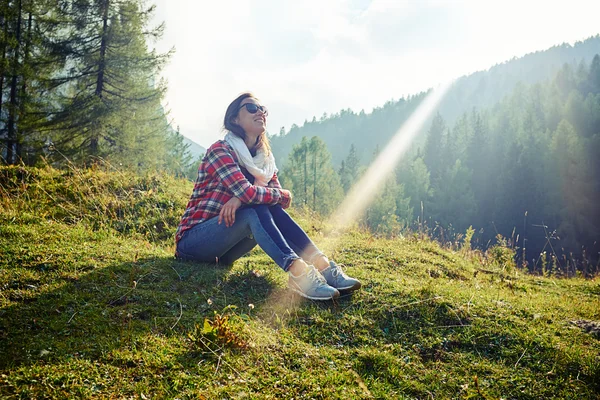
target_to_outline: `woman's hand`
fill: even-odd
[[[242,205],[241,201],[237,197],[233,197],[228,201],[227,201],[221,210],[219,216],[218,222],[220,225],[223,220],[228,228],[233,225],[235,221],[235,213],[238,208]]]
[[[290,199],[282,204],[282,208],[285,209],[289,208],[292,202],[293,197],[292,193],[288,190],[284,189],[279,189],[283,192],[287,192],[286,193],[288,197]]]

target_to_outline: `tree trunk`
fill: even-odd
[[[16,35],[16,43],[14,53],[12,76],[10,92],[10,102],[8,124],[7,153],[7,164],[13,164],[17,161],[14,156],[14,151],[13,147],[16,141],[17,98],[18,68],[19,51],[21,42],[21,29],[22,7],[22,1],[18,0],[18,13]]]
[[[27,84],[25,74],[23,71],[22,76],[22,83],[20,97],[19,115],[18,128],[16,134],[16,154],[18,159],[22,159],[22,147],[24,139],[24,135],[25,131],[23,124],[23,117],[25,113],[25,108],[27,91]],[[28,62],[29,58],[29,53],[31,38],[32,13],[30,10],[28,20],[27,35],[25,39],[25,46],[23,60],[23,65],[26,66]]]
[[[105,77],[106,59],[106,54],[108,38],[108,22],[109,0],[104,0],[102,5],[103,23],[100,48],[100,55],[98,67],[98,72],[96,84],[95,95],[102,100],[103,94]],[[96,155],[98,151],[99,128],[96,123],[95,126],[92,130],[92,135],[90,143],[90,151],[92,155]]]
[[[317,150],[315,147],[313,155],[313,210],[316,211],[316,201],[317,181]]]
[[[307,185],[308,179],[307,164],[308,160],[308,145],[304,150],[304,204],[307,205],[308,203]]]
[[[5,70],[1,68],[4,64],[4,61],[6,57],[6,46],[7,48],[6,42],[7,32],[8,34],[6,19],[4,15],[0,15],[0,27],[4,32],[4,40],[2,44],[0,63],[0,117],[2,113],[3,90]]]

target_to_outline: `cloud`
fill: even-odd
[[[582,40],[598,32],[593,3],[575,0],[566,4],[535,1],[460,1],[450,0],[426,1],[344,0],[291,2],[276,0],[264,0],[259,2],[159,0],[158,8],[166,23],[165,48],[173,44],[178,50],[164,73],[169,80],[168,105],[176,122],[181,125],[182,133],[197,132],[191,138],[206,146],[219,137],[223,113],[230,101],[241,91],[253,90],[270,109],[269,132],[278,133],[281,126],[289,127],[326,112],[330,114],[346,108],[369,111],[391,99],[417,93],[445,80],[483,69],[516,56],[562,43]]]

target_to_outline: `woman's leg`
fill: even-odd
[[[213,263],[217,258],[226,257],[229,262],[237,254],[242,255],[244,245],[243,241],[252,234],[257,244],[286,272],[292,263],[300,258],[287,243],[271,217],[266,205],[260,205],[255,207],[241,208],[236,212],[236,218],[234,224],[228,228],[224,223],[218,224],[218,216],[195,226],[184,234],[177,245],[177,254],[184,259],[191,259],[203,262]],[[249,247],[249,242],[245,245]]]
[[[276,225],[267,205],[259,205],[251,207],[238,209],[234,224],[228,228],[224,223],[218,225],[218,216],[197,225],[185,233],[178,243],[177,250],[179,256],[186,259],[193,259],[204,262],[214,262],[218,257],[233,258],[242,251],[245,242],[249,246],[248,237],[251,233],[257,243],[284,271],[290,270],[289,284],[290,288],[305,297],[316,300],[326,300],[338,297],[339,293],[336,289],[328,285],[322,275],[312,266],[307,265],[290,247]]]
[[[308,264],[313,264],[318,261],[323,257],[326,261],[322,267],[325,268],[329,265],[329,262],[325,256],[312,241],[304,231],[280,205],[269,206],[268,209],[274,222],[283,235],[285,239],[293,250],[305,260]]]
[[[218,218],[216,217],[196,225],[184,233],[183,237],[178,241],[176,255],[183,260],[190,260],[213,264],[216,263],[229,264],[234,261],[233,254],[244,255],[243,250],[251,250],[250,242],[253,242],[253,248],[256,243],[251,237],[251,232],[250,227],[242,223],[226,228],[224,223],[218,225]]]
[[[303,230],[279,205],[275,205],[268,208],[276,225],[282,233],[292,249],[298,254],[307,262],[314,265],[323,275],[330,286],[340,290],[355,290],[361,287],[360,281],[345,274],[340,267],[335,262],[331,261],[320,251]]]
[[[246,237],[239,242],[219,258],[219,263],[223,265],[231,265],[236,260],[240,258],[251,251],[257,244],[253,237]]]

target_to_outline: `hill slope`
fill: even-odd
[[[189,144],[188,151],[190,155],[191,155],[193,160],[197,160],[200,156],[204,155],[206,151],[206,148],[198,144],[192,140],[184,136],[184,143]]]
[[[588,65],[596,54],[600,54],[600,34],[573,45],[564,44],[516,58],[494,66],[485,71],[480,71],[458,78],[432,114],[430,120],[439,111],[450,128],[465,113],[471,112],[474,107],[478,109],[490,108],[512,92],[518,84],[533,84],[547,80],[554,76],[564,64],[569,64],[573,71],[577,71],[581,63]],[[307,121],[301,126],[292,126],[285,135],[274,135],[271,140],[273,150],[281,167],[285,164],[294,145],[300,142],[303,136],[311,137],[315,135],[323,139],[332,155],[333,164],[337,167],[347,155],[352,144],[357,145],[357,152],[360,162],[365,165],[372,161],[372,155],[377,146],[385,146],[403,123],[413,112],[425,96],[424,92],[397,100],[391,100],[367,114],[363,112],[356,113],[348,109],[319,120]],[[416,145],[421,145],[431,124],[429,120],[421,130],[422,132],[416,140]]]
[[[285,289],[286,277],[259,249],[229,267],[177,262],[172,257],[171,237],[192,184],[158,175],[142,177],[107,171],[0,168],[0,397],[7,398],[239,398],[471,398],[597,398],[600,394],[600,342],[593,323],[600,320],[600,281],[594,280],[548,278],[524,274],[510,266],[510,249],[499,246],[490,250],[487,257],[470,251],[447,248],[417,235],[392,240],[380,239],[355,231],[335,236],[319,219],[297,215],[315,241],[364,282],[364,289],[335,303],[306,302],[294,297]]]

